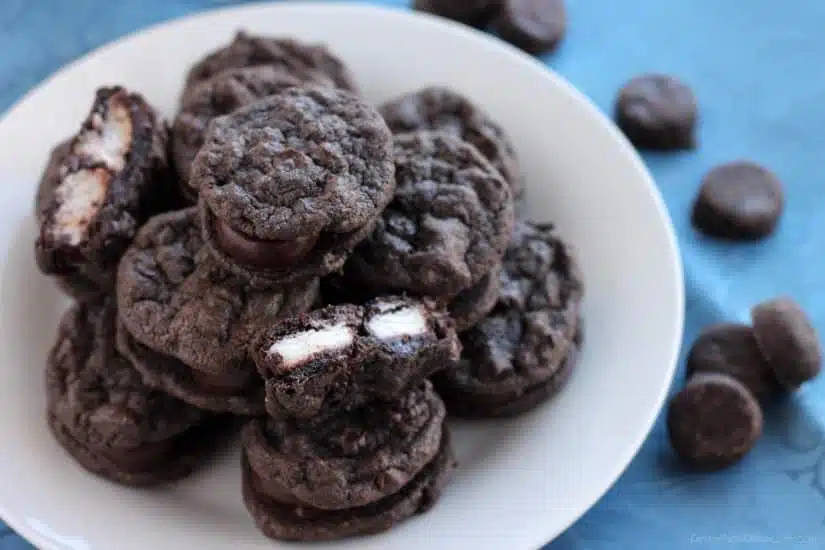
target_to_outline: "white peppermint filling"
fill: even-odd
[[[405,303],[398,299],[389,298],[384,300],[376,301],[373,306],[378,312],[383,313],[396,309]]]
[[[66,175],[55,191],[57,201],[60,205],[54,214],[55,230],[56,237],[66,240],[72,246],[79,244],[84,239],[87,228],[92,218],[105,199],[110,175],[103,169],[99,168],[92,170],[83,170]]]
[[[420,307],[412,306],[387,313],[380,313],[370,318],[366,325],[367,332],[380,340],[390,340],[406,336],[417,336],[428,332],[428,326],[427,321]],[[383,310],[379,305],[379,311]]]
[[[87,157],[92,160],[103,163],[114,172],[122,170],[125,164],[125,157],[131,147],[132,135],[132,125],[130,113],[127,107],[116,102],[110,100],[105,119],[98,112],[93,115],[91,121],[92,129],[88,130],[83,134],[75,145],[74,152]]]
[[[353,329],[346,325],[337,325],[307,331],[292,335],[277,341],[269,347],[268,353],[279,355],[285,365],[294,365],[304,362],[321,353],[331,351],[335,351],[346,348],[352,344],[355,335]]]
[[[55,189],[55,196],[58,206],[54,214],[54,228],[52,232],[55,239],[67,241],[70,246],[76,246],[82,242],[91,223],[104,201],[112,177],[123,169],[126,162],[126,155],[132,145],[132,119],[126,106],[110,99],[105,118],[98,113],[93,114],[91,118],[91,128],[84,131],[75,142],[73,153],[84,157],[92,163],[104,164],[109,171],[102,168],[90,168],[66,173],[60,183]]]

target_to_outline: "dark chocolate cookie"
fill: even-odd
[[[85,468],[110,480],[129,485],[149,485],[182,478],[189,474],[203,458],[206,450],[217,441],[216,436],[209,435],[201,428],[212,416],[144,384],[140,375],[115,348],[115,330],[116,312],[112,300],[77,303],[64,315],[58,331],[57,340],[49,354],[46,377],[49,425],[58,441]]]
[[[275,290],[255,291],[217,265],[203,244],[195,207],[154,217],[143,227],[124,256],[119,268],[117,290],[119,314],[123,325],[136,340],[153,351],[173,357],[193,369],[192,376],[207,390],[224,392],[229,395],[244,388],[256,377],[255,368],[247,354],[247,343],[258,328],[307,311],[317,296],[317,281]]]
[[[503,0],[502,5],[493,23],[493,29],[502,39],[531,54],[539,54],[549,52],[556,48],[565,35],[567,26],[567,13],[564,0]]]
[[[472,329],[460,335],[464,350],[457,367],[440,372],[435,378],[437,388],[444,399],[451,414],[482,417],[500,409],[508,402],[519,402],[525,394],[542,395],[540,388],[549,396],[561,388],[574,364],[570,357],[576,345],[575,341],[579,323],[580,307],[584,289],[581,275],[571,249],[562,241],[550,224],[525,223],[518,224],[504,260],[501,295],[491,314]],[[541,402],[525,396],[523,403],[537,404]]]
[[[705,176],[702,182],[692,210],[692,223],[697,229],[710,236],[724,239],[739,240],[756,240],[766,237],[775,231],[784,209],[784,195],[782,183],[773,173],[761,166],[748,161],[738,161],[716,167]]]
[[[391,495],[400,490],[434,459],[440,448],[445,411],[443,402],[434,392],[430,383],[426,381],[394,401],[373,401],[364,407],[320,421],[300,422],[285,418],[252,420],[243,430],[244,450],[254,475],[269,494],[279,494],[282,501],[327,510],[338,510],[365,506]]]
[[[204,145],[193,162],[191,183],[200,190],[203,228],[207,244],[221,264],[256,287],[285,284],[325,275],[340,268],[352,250],[372,229],[395,190],[392,137],[385,123],[374,109],[352,94],[337,89],[317,88],[292,88],[212,121]]]
[[[156,361],[177,365],[163,373],[155,367],[156,374],[183,384],[174,373],[183,371],[190,386],[182,398],[204,408],[223,410],[233,396],[238,397],[243,405],[231,407],[233,411],[250,409],[246,404],[255,399],[251,410],[257,410],[261,383],[245,348],[256,328],[308,311],[317,295],[317,281],[275,290],[256,291],[218,266],[204,247],[197,219],[197,207],[153,217],[141,230],[119,266],[117,292],[121,323],[134,340],[147,349],[131,344],[132,353],[142,355],[134,361],[143,370],[146,359],[155,355],[169,355],[168,359]],[[196,395],[217,397],[213,405],[193,401]],[[171,390],[153,378],[150,382],[176,395],[183,395],[180,390]]]
[[[183,100],[181,109],[175,120],[172,131],[172,153],[176,170],[183,185],[188,189],[190,194],[194,194],[194,190],[189,184],[191,163],[204,143],[204,138],[209,122],[216,117],[231,113],[262,98],[279,93],[287,88],[310,84],[325,86],[334,86],[333,82],[322,74],[317,72],[311,72],[301,77],[271,66],[253,66],[226,70],[194,86]]]
[[[510,185],[514,199],[519,199],[524,193],[524,181],[513,145],[504,130],[468,98],[453,90],[434,85],[400,97],[381,106],[380,111],[392,132],[396,134],[425,130],[444,132],[460,138],[476,147],[483,156],[488,159]]]
[[[78,298],[108,292],[113,288],[117,263],[145,219],[155,211],[165,209],[167,197],[172,197],[166,158],[166,128],[143,98],[120,87],[98,89],[90,114],[69,144],[70,151],[51,157],[50,162],[59,162],[59,167],[47,167],[38,197],[40,230],[35,246],[37,263],[42,272],[56,278]]]
[[[440,448],[434,459],[398,492],[364,506],[341,510],[324,510],[290,502],[283,502],[284,495],[277,491],[272,495],[253,473],[245,456],[242,460],[243,477],[242,482],[244,502],[260,530],[267,536],[274,539],[302,541],[318,541],[339,539],[382,532],[415,515],[426,512],[433,507],[451,478],[456,465],[448,429],[444,426]]]
[[[725,323],[712,325],[704,329],[691,346],[686,364],[686,370],[689,377],[697,373],[705,372],[726,374],[740,381],[758,398],[768,398],[777,392],[778,384],[775,376],[759,347],[752,328],[744,324]]]
[[[784,387],[793,391],[814,378],[821,372],[822,352],[818,335],[807,315],[795,301],[786,297],[781,297],[756,305],[751,312],[756,340],[777,378]]]
[[[183,98],[187,97],[189,91],[196,85],[228,69],[263,66],[268,66],[285,72],[303,80],[313,73],[321,73],[333,81],[337,87],[356,92],[357,87],[351,74],[343,62],[324,45],[303,43],[290,38],[274,38],[254,35],[239,30],[231,43],[209,54],[191,68],[187,76]]]
[[[244,416],[264,414],[264,386],[262,380],[255,374],[247,375],[250,369],[244,366],[241,374],[236,376],[228,375],[217,377],[192,368],[173,357],[159,353],[138,342],[119,321],[117,325],[116,345],[119,352],[126,357],[141,374],[145,384],[169,394],[195,407],[210,411]]]
[[[448,310],[455,322],[457,332],[464,332],[474,327],[486,317],[495,306],[501,291],[501,265],[496,265],[494,269],[473,286],[459,294],[448,303]]]
[[[635,146],[641,149],[661,150],[692,149],[696,144],[695,132],[698,117],[696,100],[690,88],[672,76],[657,74],[646,74],[632,78],[620,91],[615,108],[615,115],[618,126]]]
[[[419,132],[397,135],[395,139],[396,176],[398,187],[393,201],[384,212],[373,233],[357,247],[350,263],[354,273],[368,285],[442,298],[452,297],[476,284],[500,262],[513,228],[514,210],[510,190],[497,171],[469,144],[449,134],[434,132]]]
[[[763,426],[763,415],[758,402],[745,386],[733,378],[726,375],[713,373],[701,373],[694,376],[682,390],[674,396],[669,405],[667,415],[667,428],[672,446],[678,455],[697,468],[708,470],[723,469],[741,460],[752,448],[761,435]]]
[[[373,399],[393,399],[439,370],[450,367],[458,359],[461,349],[452,321],[445,311],[435,308],[430,301],[386,296],[369,302],[363,306],[350,305],[332,306],[264,328],[250,343],[251,354],[266,383],[268,412],[275,417],[289,416],[308,418],[358,407]]]
[[[479,28],[486,26],[494,18],[503,0],[413,0],[413,9],[430,13]]]

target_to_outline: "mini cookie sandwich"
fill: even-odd
[[[194,189],[188,185],[191,163],[202,146],[209,122],[214,118],[231,113],[262,98],[279,93],[287,88],[308,84],[333,87],[335,85],[330,78],[317,71],[309,71],[304,75],[298,76],[276,67],[265,65],[230,69],[226,70],[194,86],[182,101],[181,109],[176,118],[172,130],[171,149],[176,169],[184,189],[190,197],[194,199]]]
[[[340,539],[360,535],[373,534],[388,530],[401,522],[431,509],[439,499],[444,488],[450,482],[456,465],[448,428],[444,426],[440,445],[433,459],[397,491],[385,497],[362,506],[340,509],[323,509],[303,504],[279,484],[262,476],[252,469],[249,459],[244,455],[242,459],[242,488],[245,505],[260,530],[267,536],[274,539],[301,541],[319,541]],[[376,484],[396,482],[389,480],[397,474],[391,473],[371,481]],[[408,474],[398,474],[404,477]]]
[[[192,472],[218,440],[221,433],[214,417],[144,384],[139,373],[115,350],[114,331],[116,314],[113,301],[107,299],[75,304],[63,317],[56,342],[50,352],[46,374],[49,426],[56,439],[82,467],[102,477],[121,484],[139,486],[152,485],[183,478]]]
[[[147,383],[157,386],[195,405],[217,411],[227,410],[241,414],[259,411],[262,407],[262,384],[247,353],[246,344],[256,329],[309,310],[317,294],[317,281],[278,290],[255,291],[218,266],[204,247],[197,221],[197,207],[156,216],[144,226],[123,258],[119,269],[117,291],[120,320],[123,326],[123,350],[147,378]]]
[[[238,31],[231,43],[209,54],[190,69],[186,79],[186,86],[183,96],[184,102],[190,90],[200,83],[226,70],[240,68],[268,66],[304,80],[313,73],[320,73],[331,80],[337,87],[351,91],[357,91],[357,87],[346,65],[324,45],[303,43],[289,38],[276,38],[254,35],[244,31]]]
[[[354,275],[362,279],[365,285],[442,298],[451,298],[477,284],[500,262],[513,228],[513,203],[509,188],[495,168],[481,156],[474,147],[456,137],[440,132],[419,132],[395,136],[396,194],[372,234],[359,245],[350,263]]]
[[[571,250],[560,238],[551,225],[525,222],[518,225],[504,260],[502,292],[491,314],[472,329],[460,335],[464,350],[461,360],[456,368],[444,370],[436,376],[435,383],[451,414],[468,417],[512,416],[533,408],[554,395],[567,381],[575,364],[580,333],[580,308],[583,292],[582,278]]]
[[[358,246],[350,262],[354,275],[362,279],[366,285],[441,298],[451,298],[477,284],[501,261],[514,225],[514,209],[510,189],[496,169],[480,155],[476,148],[456,137],[440,132],[418,132],[395,136],[396,195],[385,211],[372,234]]]
[[[117,263],[145,219],[154,212],[166,209],[174,194],[169,184],[166,157],[166,129],[153,110],[140,95],[131,93],[120,87],[98,89],[90,114],[79,131],[71,140],[67,150],[59,147],[57,155],[52,155],[50,162],[59,164],[47,166],[37,199],[40,230],[35,246],[37,264],[44,274],[54,277],[74,296],[81,297],[107,292],[113,288]]]
[[[451,320],[445,311],[435,308],[430,301],[386,296],[361,306],[351,305],[331,306],[300,317],[291,318],[262,330],[250,343],[251,354],[266,383],[266,410],[274,417],[290,416],[304,419],[358,407],[374,399],[392,399],[441,369],[448,368],[458,360],[461,348]]]
[[[355,95],[340,90],[317,88],[291,88],[212,121],[203,146],[193,162],[191,184],[199,190],[203,230],[207,245],[220,264],[255,287],[269,287],[312,279],[339,270],[353,249],[372,229],[395,189],[391,134],[378,113]]]
[[[520,199],[524,192],[524,183],[513,144],[501,126],[494,121],[479,107],[468,98],[453,90],[444,87],[432,86],[400,97],[386,103],[379,109],[388,126],[395,134],[426,130],[444,132],[460,138],[472,145],[499,171],[512,190],[512,195],[515,200]]]
[[[324,510],[341,510],[366,506],[396,493],[411,481],[436,457],[442,445],[445,411],[444,405],[427,380],[394,401],[374,401],[361,408],[318,421],[299,422],[285,417],[253,419],[243,430],[243,445],[250,472],[257,485],[282,503]]]

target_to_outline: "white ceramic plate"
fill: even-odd
[[[67,304],[49,281],[39,275],[33,262],[34,225],[31,216],[35,186],[51,145],[76,130],[98,85],[120,83],[140,91],[166,114],[172,116],[185,70],[202,54],[229,40],[236,28],[326,42],[350,64],[367,97],[375,103],[435,82],[450,85],[481,103],[511,133],[529,180],[529,212],[535,219],[555,221],[578,250],[586,280],[586,343],[573,381],[555,401],[518,420],[455,426],[461,468],[437,508],[383,535],[332,544],[333,548],[384,549],[533,549],[553,539],[598,500],[630,462],[652,425],[671,381],[682,331],[683,291],[680,261],[666,209],[643,165],[619,133],[585,98],[545,67],[494,39],[438,19],[390,9],[336,4],[278,4],[242,7],[208,13],[155,27],[107,46],[64,69],[27,96],[0,121],[0,241],[3,256],[0,304],[0,443],[0,516],[40,548],[60,550],[263,549],[283,547],[260,536],[241,503],[237,449],[232,449],[195,476],[170,489],[147,491],[127,490],[92,477],[75,465],[48,435],[44,418],[43,365],[60,314]]]

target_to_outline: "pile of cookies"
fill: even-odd
[[[250,344],[251,354],[265,382],[267,415],[248,422],[243,431],[243,487],[245,504],[264,533],[278,539],[320,540],[385,530],[402,519],[432,507],[455,466],[448,428],[444,424],[446,409],[426,377],[458,361],[461,347],[450,316],[427,300],[385,296],[361,305],[339,305],[316,310],[305,316],[292,318],[259,332]]]
[[[762,435],[764,420],[763,405],[782,392],[794,392],[821,372],[822,354],[818,335],[803,308],[790,297],[782,296],[756,305],[751,313],[753,327],[742,323],[720,323],[706,327],[692,344],[686,363],[688,382],[670,399],[667,410],[667,429],[672,449],[688,466],[705,470],[719,470],[736,464],[750,452]],[[690,219],[694,228],[708,238],[734,243],[753,242],[768,238],[778,229],[784,211],[785,195],[783,182],[770,170],[751,160],[737,160],[713,167],[702,178],[691,208]],[[638,150],[683,151],[697,147],[699,114],[696,98],[691,89],[675,77],[661,74],[644,74],[633,78],[622,87],[616,99],[614,117],[618,126]]]
[[[717,470],[734,465],[749,453],[762,435],[764,420],[762,405],[782,392],[794,392],[821,372],[822,353],[818,335],[803,308],[790,297],[781,296],[756,305],[751,312],[752,326],[741,323],[720,323],[706,327],[692,344],[686,363],[688,382],[668,401],[667,428],[672,449],[689,466],[705,470]],[[754,161],[738,160],[713,167],[702,179],[692,205],[690,219],[694,228],[706,237],[729,242],[755,242],[771,236],[778,228],[784,209],[784,187],[778,176]],[[693,92],[675,77],[657,74],[635,76],[619,92],[615,107],[615,121],[635,147],[641,150],[676,151],[692,149],[697,146],[698,107]]]
[[[736,323],[720,323],[705,328],[691,346],[687,360],[688,383],[670,400],[667,413],[667,427],[671,443],[675,451],[692,466],[705,470],[718,470],[735,464],[749,453],[762,435],[764,421],[762,406],[782,392],[795,392],[820,374],[822,367],[822,352],[817,333],[807,315],[795,301],[787,297],[779,297],[758,304],[751,309],[751,325]]]
[[[243,498],[258,527],[269,537],[294,540],[324,540],[382,531],[434,505],[456,466],[445,416],[504,417],[526,412],[553,396],[570,377],[581,342],[582,279],[573,253],[551,225],[516,219],[525,186],[512,145],[503,129],[469,99],[444,87],[427,87],[374,108],[363,98],[345,64],[324,46],[239,32],[231,43],[211,53],[190,69],[174,124],[166,125],[141,95],[118,86],[100,88],[81,130],[53,149],[35,201],[40,230],[35,246],[38,266],[76,300],[63,319],[47,364],[48,420],[57,441],[87,470],[124,485],[145,486],[181,479],[196,469],[241,419]]]

